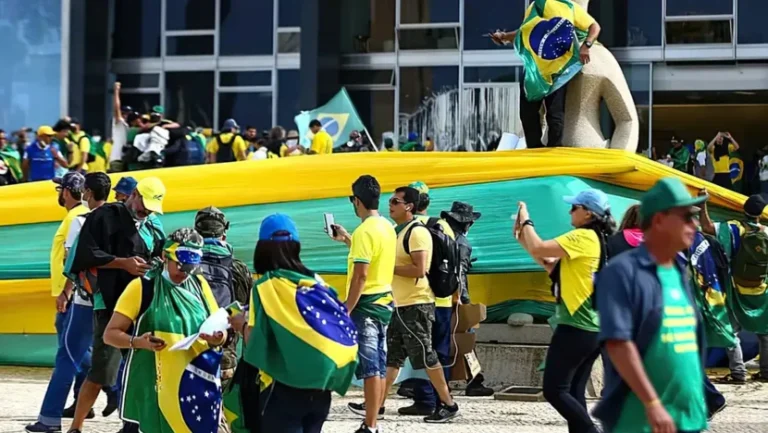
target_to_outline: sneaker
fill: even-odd
[[[731,374],[728,374],[720,378],[716,378],[713,382],[718,384],[735,385],[743,385],[747,383],[746,377],[739,378],[735,377]]]
[[[62,418],[74,418],[75,411],[76,407],[76,400],[70,407],[66,408],[62,411]],[[95,414],[93,408],[92,410],[91,408],[86,417],[86,419],[90,419],[95,418]]]
[[[398,414],[402,415],[411,416],[428,416],[434,413],[435,409],[434,407],[427,405],[423,403],[414,403],[413,405],[405,407],[398,408]]]
[[[727,403],[725,402],[723,402],[723,404],[712,412],[709,412],[707,420],[710,421],[714,418],[715,415],[722,411],[727,407]]]
[[[366,412],[365,403],[348,403],[347,407],[349,410],[357,415],[364,417],[366,416]],[[386,409],[382,406],[379,410],[377,419],[382,419]]]
[[[80,430],[76,429],[71,429],[66,433],[83,433]]]
[[[107,403],[105,407],[102,412],[102,417],[108,417],[118,409],[118,394],[110,390],[104,392],[107,396]]]
[[[405,398],[412,399],[414,398],[415,392],[414,394],[414,390],[412,387],[404,386],[400,386],[397,391],[397,395]]]
[[[36,422],[35,424],[31,424],[26,426],[25,431],[29,433],[61,433],[61,426],[48,426],[40,422]]]
[[[486,387],[481,384],[475,384],[471,383],[465,390],[465,395],[469,397],[486,397],[494,395],[494,390],[492,388]]]
[[[362,423],[360,427],[354,432],[357,433],[368,433],[381,432],[381,430],[379,429],[373,430],[364,423]]]
[[[435,410],[432,414],[424,418],[425,423],[445,423],[459,415],[459,409],[458,405],[454,402],[453,406],[448,406],[441,402],[439,406]]]

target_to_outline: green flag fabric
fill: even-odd
[[[0,175],[4,175],[8,169],[16,182],[20,182],[24,176],[21,167],[21,157],[19,152],[9,147],[0,150]]]
[[[732,183],[732,190],[738,192],[742,193],[744,186],[744,163],[742,157],[738,151],[734,151],[729,153],[729,165],[730,175]]]
[[[309,111],[305,111],[295,116],[294,120],[297,126],[299,132],[300,142],[304,147],[309,147],[313,135],[309,129],[309,124],[311,120],[316,120],[320,121],[322,128],[332,137],[335,148],[347,142],[350,134],[353,130],[361,131],[366,129],[346,89],[342,88],[329,102],[322,106]]]

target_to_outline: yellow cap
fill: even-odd
[[[144,206],[147,210],[161,214],[163,213],[162,206],[163,200],[166,193],[166,189],[163,183],[159,178],[153,177],[147,177],[138,182],[135,190],[141,195]]]
[[[55,134],[54,130],[49,126],[45,125],[44,126],[40,126],[37,131],[37,135],[40,136],[54,136]]]

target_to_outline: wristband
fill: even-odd
[[[132,349],[134,349],[134,340],[135,336],[131,335],[133,336],[130,336],[129,344],[129,348]]]
[[[526,219],[521,225],[521,227],[524,227],[530,225],[532,227],[534,227],[535,226],[532,220],[530,219]]]
[[[644,405],[646,409],[659,405],[661,405],[661,401],[657,398],[650,401],[651,402],[644,403]]]

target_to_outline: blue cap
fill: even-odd
[[[277,213],[268,216],[262,221],[259,232],[259,240],[286,241],[300,242],[297,228],[293,220],[285,214]],[[276,232],[287,232],[287,234],[275,236]]]
[[[115,191],[126,195],[130,195],[135,190],[138,183],[136,179],[130,176],[126,176],[121,178],[113,189]]]
[[[408,136],[408,140],[410,141],[414,141],[418,139],[418,133],[414,132],[410,132]]]
[[[569,204],[572,205],[582,206],[588,210],[597,214],[603,217],[610,209],[610,205],[607,194],[597,189],[587,189],[582,191],[575,196],[565,196],[564,201]]]
[[[222,131],[229,131],[233,129],[239,129],[239,126],[235,120],[230,118],[230,119],[225,120],[224,125],[223,123]]]

